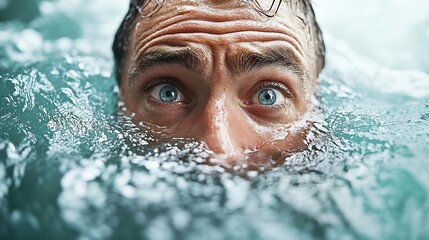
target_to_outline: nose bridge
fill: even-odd
[[[235,152],[239,150],[238,142],[231,126],[230,121],[232,106],[228,105],[225,92],[217,94],[213,94],[221,97],[210,97],[207,102],[203,110],[203,134],[202,139],[208,146],[212,150],[217,153],[230,153]]]

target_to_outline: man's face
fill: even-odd
[[[240,3],[236,0],[221,1],[215,0],[167,0],[164,6],[153,16],[146,18],[138,17],[135,29],[131,36],[131,42],[124,73],[121,80],[121,96],[127,110],[131,113],[135,122],[143,122],[158,126],[163,135],[172,138],[189,138],[202,141],[216,154],[222,154],[228,156],[237,156],[272,145],[277,149],[286,151],[298,148],[301,142],[302,134],[290,130],[292,124],[302,118],[311,106],[311,99],[314,94],[317,72],[315,47],[307,26],[283,3],[276,16],[269,18],[259,14],[247,4]],[[259,0],[264,4],[270,5],[272,0]]]

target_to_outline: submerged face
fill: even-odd
[[[157,126],[157,130],[169,138],[190,138],[204,142],[215,154],[226,156],[230,159],[239,159],[247,153],[262,149],[269,149],[270,154],[276,154],[283,151],[295,151],[301,147],[303,134],[290,128],[310,109],[319,70],[316,53],[316,46],[307,27],[285,3],[274,17],[269,18],[258,13],[248,5],[235,0],[222,1],[214,0],[169,0],[153,16],[145,18],[138,17],[131,39],[124,70],[121,79],[121,97],[127,110],[131,115],[136,123],[142,122]],[[273,0],[263,0],[265,4]]]

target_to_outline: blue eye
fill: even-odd
[[[161,102],[169,103],[181,101],[183,97],[179,90],[174,86],[170,84],[162,84],[155,87],[151,90],[151,96],[157,100]]]
[[[259,92],[258,99],[260,104],[265,105],[273,105],[276,103],[277,97],[276,93],[274,90],[270,89],[263,89]]]
[[[266,106],[272,106],[284,104],[286,100],[284,94],[283,94],[278,90],[274,88],[267,88],[269,87],[259,90],[253,97],[253,101],[252,99],[253,104],[256,104]]]
[[[167,85],[163,87],[159,90],[159,97],[161,101],[166,102],[173,102],[177,100],[178,96],[178,91],[174,86],[170,85]]]

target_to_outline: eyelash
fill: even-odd
[[[178,106],[177,102],[161,102],[157,100],[153,99],[154,98],[150,96],[150,92],[156,87],[163,84],[169,84],[177,88],[183,94],[184,90],[183,92],[184,87],[181,84],[177,79],[168,77],[163,77],[165,78],[161,78],[155,79],[149,82],[142,87],[141,90],[143,94],[147,95],[146,100],[148,104],[154,107],[163,106],[165,106],[178,107]],[[181,102],[180,105],[186,104],[188,103],[185,103]]]
[[[284,94],[286,98],[293,98],[293,95],[289,89],[283,84],[278,82],[265,81],[261,83],[252,91],[252,94],[256,94],[259,91],[266,88],[274,88],[280,91]],[[178,82],[178,81],[172,78],[160,78],[151,81],[145,85],[144,85],[142,89],[143,93],[148,94],[152,91],[152,89],[159,85],[164,84],[170,84],[179,89],[179,91],[182,91],[182,88]],[[161,103],[150,98],[148,98],[148,102],[152,105],[158,106],[164,104],[172,104],[170,103]],[[279,106],[275,106],[273,107],[277,107]]]
[[[285,95],[286,98],[292,98],[293,96],[293,95],[289,89],[283,84],[278,82],[263,82],[253,90],[253,94],[255,94],[259,91],[266,88],[275,88],[278,90],[282,91]]]
[[[182,87],[178,86],[177,81],[174,80],[170,78],[159,78],[161,79],[156,79],[151,81],[142,87],[143,94],[144,93],[148,93],[155,87],[162,84],[168,84],[172,85],[180,90],[182,89],[180,88]]]

